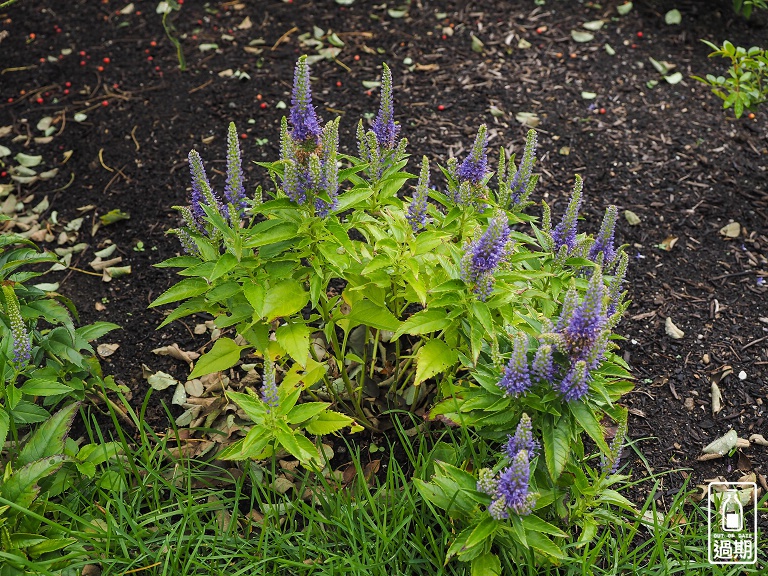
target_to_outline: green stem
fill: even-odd
[[[3,9],[15,3],[18,0],[7,0],[6,2],[0,3],[0,9]]]
[[[171,26],[167,22],[167,17],[170,12],[164,12],[162,20],[162,24],[168,38],[172,42],[176,49],[178,62],[179,62],[179,67],[181,71],[186,71],[186,64],[181,45],[179,39],[175,37],[171,31]]]

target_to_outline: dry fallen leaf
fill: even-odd
[[[97,352],[100,357],[105,358],[109,357],[116,352],[120,345],[118,344],[112,344],[106,343],[104,344],[99,344],[97,347]]]
[[[727,453],[735,447],[739,439],[736,431],[732,429],[721,437],[715,440],[705,447],[702,451],[705,454],[716,454],[722,456]]]
[[[671,317],[667,317],[665,323],[665,330],[667,335],[674,339],[680,339],[684,337],[685,333],[676,326],[672,321]]]
[[[752,443],[763,446],[768,446],[768,440],[765,439],[763,435],[759,434],[753,434],[749,437],[749,441]]]
[[[721,410],[722,406],[722,395],[720,390],[718,386],[715,382],[711,382],[711,389],[712,411],[713,415],[717,413]]]
[[[170,356],[175,359],[180,360],[189,364],[193,364],[191,363],[201,355],[199,353],[192,351],[187,351],[181,350],[177,344],[175,343],[170,345],[158,348],[152,350],[153,353],[159,355],[165,355]]]
[[[735,238],[739,236],[741,232],[741,225],[737,222],[732,222],[727,225],[723,227],[719,230],[719,233],[724,236],[730,238]]]
[[[671,251],[674,247],[678,240],[678,237],[668,236],[670,237],[665,238],[658,247],[666,251]]]

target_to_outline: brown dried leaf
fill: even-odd
[[[97,351],[98,355],[102,358],[106,358],[114,354],[120,346],[119,344],[104,343],[97,346]]]
[[[192,364],[194,360],[198,358],[200,354],[193,351],[187,351],[181,350],[177,344],[173,342],[173,344],[152,350],[153,353],[159,355],[165,355],[170,356],[175,359],[180,360],[188,364]]]

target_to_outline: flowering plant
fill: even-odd
[[[265,457],[281,447],[306,463],[318,453],[301,429],[313,435],[332,433],[344,427],[377,429],[389,408],[427,409],[427,418],[470,428],[490,440],[502,441],[515,429],[500,463],[477,476],[461,461],[437,463],[434,479],[417,483],[425,498],[470,523],[450,555],[493,563],[492,536],[509,537],[553,560],[564,554],[547,535],[562,538],[566,535],[549,521],[568,522],[565,500],[586,457],[581,436],[588,434],[607,463],[616,461],[616,453],[606,442],[601,420],[621,421],[623,411],[614,404],[631,386],[625,363],[613,354],[612,333],[627,305],[621,288],[629,259],[614,242],[617,207],[608,207],[597,238],[577,233],[583,181],[578,176],[566,213],[553,229],[549,205],[544,204],[541,226],[525,210],[535,189],[536,131],[529,131],[520,163],[501,150],[495,175],[488,166],[488,129],[481,125],[466,158],[450,160],[441,169],[448,183],[445,191],[430,187],[430,163],[423,157],[418,176],[405,172],[407,144],[395,119],[391,70],[384,65],[380,109],[369,130],[357,124],[358,157],[338,152],[338,118],[323,125],[312,103],[309,68],[305,56],[296,65],[290,114],[281,123],[281,158],[276,162],[258,163],[268,170],[276,190],[265,199],[260,186],[251,199],[245,194],[235,127],[230,124],[224,197],[214,192],[197,152],[190,152],[192,191],[190,205],[179,208],[185,225],[174,231],[187,254],[158,265],[181,268],[183,279],[151,303],[153,307],[182,301],[161,324],[198,312],[213,314],[217,328],[228,331],[199,360],[190,377],[231,369],[250,354],[265,361],[260,393],[226,392],[252,423],[245,437],[223,454],[227,457]],[[581,512],[572,516],[591,523],[591,508],[607,502],[572,500]],[[404,187],[409,180],[414,182],[410,198]],[[277,388],[275,371],[286,374]],[[576,494],[591,493],[586,484]]]
[[[17,440],[17,427],[41,422],[50,418],[49,412],[34,402],[34,397],[44,397],[43,405],[49,407],[69,398],[79,400],[101,392],[101,383],[113,390],[116,386],[110,376],[102,379],[101,369],[90,342],[119,327],[113,323],[101,322],[75,328],[74,321],[77,317],[74,305],[62,295],[24,284],[43,273],[21,269],[31,264],[56,263],[56,256],[39,252],[34,243],[16,234],[8,233],[0,236],[0,369],[0,447],[10,433]],[[6,216],[0,215],[0,221],[7,220]]]

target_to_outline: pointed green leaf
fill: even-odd
[[[294,425],[302,423],[319,414],[331,405],[329,402],[306,402],[305,403],[294,406],[287,415],[287,420],[289,424]]]
[[[63,453],[66,437],[81,403],[74,403],[59,411],[38,427],[27,441],[19,454],[16,465],[23,466],[31,462],[50,456]]]
[[[419,349],[416,355],[417,367],[414,385],[418,385],[425,380],[434,376],[444,371],[450,367],[456,364],[458,358],[456,350],[449,347],[443,340],[434,339],[429,341]]]
[[[593,440],[604,454],[609,454],[610,450],[604,439],[604,432],[598,420],[590,407],[581,400],[577,400],[568,404],[571,412],[580,426]]]
[[[486,553],[474,558],[471,562],[471,576],[501,576],[501,566],[499,557],[497,555],[490,553]]]
[[[568,456],[570,449],[570,420],[566,415],[562,415],[555,423],[555,419],[551,415],[547,415],[542,430],[542,434],[546,464],[551,478],[555,483],[559,479],[567,462]]]
[[[370,300],[364,299],[354,304],[350,313],[347,318],[354,323],[366,325],[378,329],[384,330],[397,331],[400,326],[400,321],[386,308],[378,305]]]
[[[76,333],[89,342],[91,342],[114,330],[122,329],[119,325],[109,322],[105,322],[99,321],[76,329]]]
[[[291,323],[278,327],[275,334],[277,341],[288,354],[299,364],[304,368],[306,367],[308,356],[309,358],[309,337],[312,330],[302,323]]]
[[[266,408],[264,403],[259,399],[251,395],[232,391],[227,391],[225,395],[241,408],[252,421],[258,424],[262,422],[266,415]]]
[[[566,560],[568,558],[559,547],[546,536],[540,532],[526,531],[527,542],[528,546],[540,552],[545,556],[562,560]]]
[[[328,410],[319,414],[312,420],[303,426],[308,433],[321,436],[333,433],[347,426],[351,426],[354,422],[350,417],[335,411]]]
[[[466,541],[462,549],[464,551],[479,545],[484,545],[487,539],[491,538],[499,525],[499,522],[490,517],[486,517],[475,527]]]
[[[179,282],[167,290],[149,305],[150,308],[170,303],[189,298],[202,294],[208,290],[210,286],[206,280],[202,278],[188,278]]]
[[[266,291],[262,312],[263,317],[269,322],[276,318],[289,316],[301,310],[308,303],[308,294],[304,289],[300,283],[293,279],[289,279],[281,282],[273,286]]]
[[[0,486],[0,496],[22,507],[28,507],[36,497],[37,491],[36,485],[39,480],[50,475],[57,470],[67,461],[71,461],[70,457],[59,454],[31,462],[13,472],[9,479]]]
[[[451,320],[447,318],[445,311],[434,309],[427,309],[416,313],[411,316],[401,324],[399,329],[395,333],[392,339],[394,340],[403,334],[416,335],[425,334],[441,330],[451,325]]]
[[[198,360],[189,376],[190,379],[225,370],[235,365],[240,360],[240,352],[246,347],[237,345],[234,341],[228,338],[218,338],[211,349]]]
[[[237,257],[229,253],[225,253],[220,259],[216,261],[214,268],[210,275],[209,279],[211,282],[232,270],[238,263]]]
[[[275,436],[282,447],[301,462],[306,462],[319,459],[319,453],[312,443],[300,433],[292,432],[288,432],[278,428],[275,432]]]
[[[4,445],[10,426],[10,419],[8,414],[5,410],[4,407],[0,407],[0,446]]]
[[[568,534],[564,532],[555,526],[547,522],[532,513],[531,515],[523,516],[522,519],[523,525],[526,530],[536,532],[548,534],[559,537],[567,538]]]

